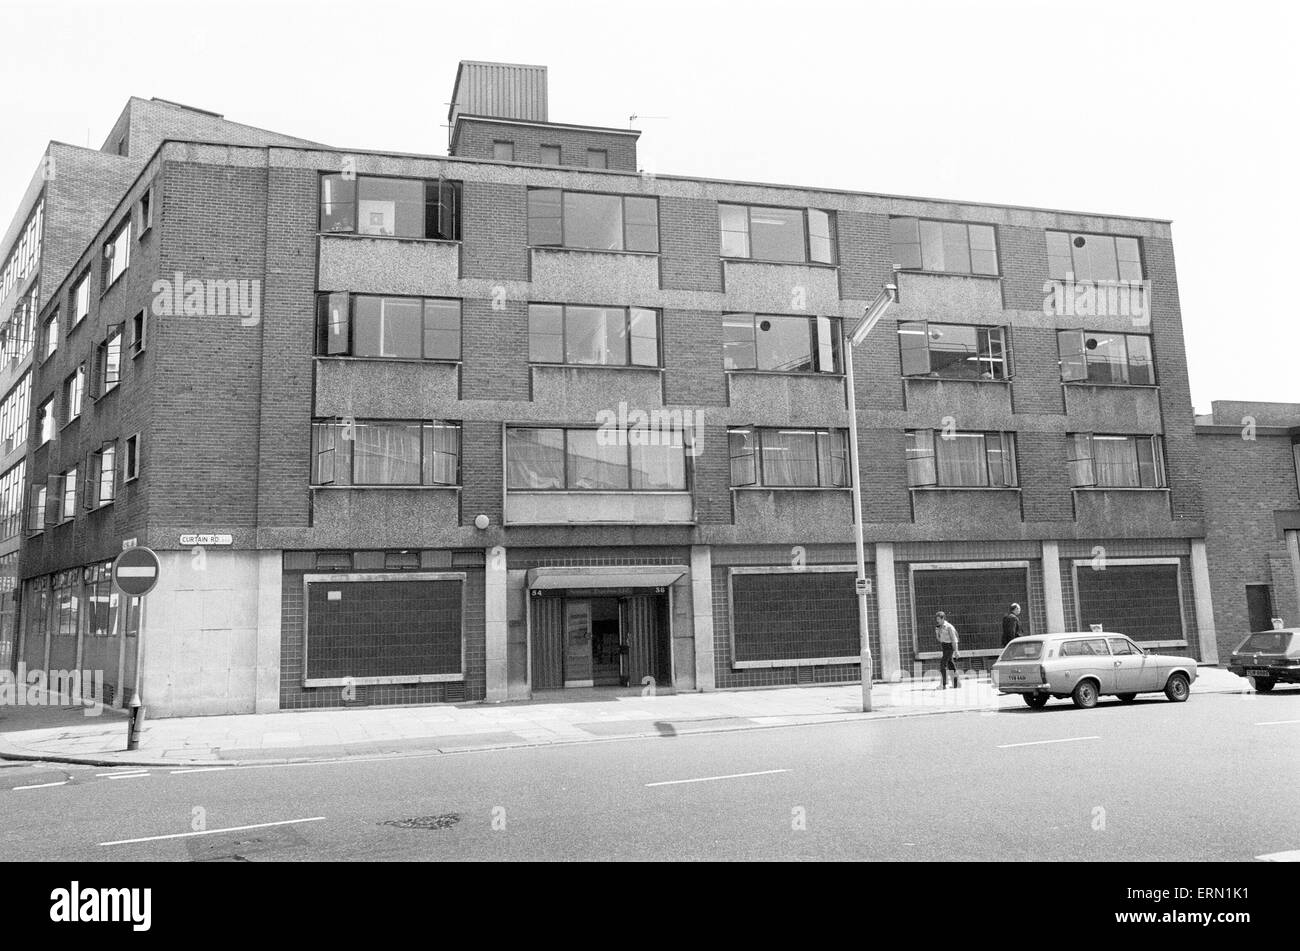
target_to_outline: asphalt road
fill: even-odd
[[[1089,712],[1061,703],[989,714],[973,712],[893,720],[588,743],[579,745],[276,766],[132,770],[34,764],[0,767],[0,859],[123,861],[872,859],[877,860],[1245,860],[1300,848],[1300,689],[1269,694],[1202,694],[1181,705],[1154,698],[1123,706],[1110,699]]]

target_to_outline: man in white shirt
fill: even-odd
[[[945,612],[939,611],[935,617],[935,635],[939,642],[942,653],[940,670],[941,674],[941,689],[946,689],[948,669],[952,671],[954,689],[959,686],[957,670],[954,661],[954,657],[958,649],[959,638],[958,633],[954,626],[946,620]]]

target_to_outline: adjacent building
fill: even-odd
[[[1191,407],[1170,228],[1164,220],[640,173],[636,131],[550,122],[544,67],[465,62],[456,76],[447,157],[338,150],[281,137],[255,141],[178,130],[161,136],[37,302],[26,455],[18,656],[32,666],[102,668],[125,698],[140,658],[144,698],[155,714],[256,712],[304,707],[520,699],[583,685],[689,690],[850,681],[859,678],[843,331],[889,283],[899,299],[855,355],[874,678],[913,674],[938,659],[930,618],[942,609],[961,631],[963,652],[977,665],[999,652],[1002,616],[1015,601],[1030,632],[1105,625],[1161,650],[1217,660],[1198,436]],[[117,602],[106,568],[125,543],[152,547],[164,564],[159,587],[142,605]]]

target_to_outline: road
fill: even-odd
[[[1041,712],[1024,709],[672,737],[615,740],[567,746],[216,769],[114,769],[37,764],[0,767],[0,858],[84,861],[499,860],[561,859],[600,860],[1244,860],[1300,847],[1300,690],[1268,695],[1202,694],[1181,705],[1158,698],[1125,705],[1109,700],[1089,712],[1056,702]]]

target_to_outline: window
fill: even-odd
[[[459,361],[461,357],[461,302],[457,300],[404,297],[388,297],[334,293],[318,295],[317,350],[318,355],[371,357],[397,359]]]
[[[803,263],[808,262],[834,264],[836,259],[835,240],[831,214],[822,210],[720,204],[721,256],[725,258],[749,258],[762,261]]]
[[[1059,655],[1063,657],[1076,656],[1110,656],[1106,638],[1089,638],[1062,642]]]
[[[40,259],[43,224],[43,200],[35,206],[13,244],[11,250],[0,271],[0,301],[4,300],[16,286],[23,282],[38,266]]]
[[[133,357],[143,352],[145,348],[147,315],[146,310],[141,310],[131,320],[130,351]]]
[[[1085,331],[1058,331],[1058,341],[1062,381],[1068,382],[1085,381],[1090,383],[1113,384],[1155,385],[1155,377],[1150,337],[1143,335],[1128,335],[1120,333],[1096,333]]]
[[[1104,235],[1071,233],[1058,231],[1046,231],[1046,238],[1050,279],[1058,280],[1095,281],[1140,281],[1143,277],[1139,243],[1137,238]]]
[[[840,373],[840,322],[838,318],[739,314],[729,314],[723,316],[723,346],[724,366],[725,370]]]
[[[330,420],[313,423],[313,485],[364,486],[450,486],[459,484],[460,424],[438,420],[418,421],[372,421]]]
[[[320,231],[328,233],[353,233],[361,235],[460,241],[460,182],[357,176],[350,180],[340,173],[321,177]]]
[[[78,325],[80,321],[89,314],[89,288],[90,274],[88,269],[72,288],[72,305],[73,317],[69,330]]]
[[[63,403],[65,411],[65,425],[80,416],[82,409],[82,399],[84,391],[85,377],[85,364],[81,364],[76,371],[65,379],[63,387]]]
[[[1009,376],[1005,329],[1000,327],[983,327],[915,322],[902,322],[898,329],[901,363],[903,376],[947,379],[1006,380]]]
[[[132,229],[129,215],[118,227],[106,243],[104,249],[106,259],[105,276],[105,288],[111,287],[125,271],[129,265],[130,261],[131,233]]]
[[[528,238],[530,246],[549,246],[582,249],[657,253],[659,249],[657,198],[563,191],[559,189],[531,189],[528,196]]]
[[[926,429],[907,432],[906,456],[909,487],[977,487],[1006,488],[1018,486],[1014,434],[998,432],[968,432],[944,433]]]
[[[1029,566],[1022,562],[985,562],[986,567],[958,567],[954,562],[925,565],[913,564],[911,574],[914,627],[914,647],[918,653],[938,653],[938,645],[934,637],[933,618],[938,611],[943,611],[959,633],[962,653],[973,652],[995,656],[1001,652],[1002,620],[1011,602],[1029,606]],[[1030,619],[1028,611],[1023,620],[1029,625]]]
[[[1183,619],[1180,579],[1181,566],[1176,561],[1166,562],[1160,560],[1144,563],[1112,558],[1108,560],[1104,571],[1091,569],[1089,560],[1075,562],[1078,622],[1083,630],[1098,623],[1105,632],[1121,632],[1140,645],[1145,641],[1184,642],[1186,637]]]
[[[514,160],[514,142],[498,140],[493,142],[493,158],[496,160],[510,162]]]
[[[28,419],[30,412],[31,374],[27,373],[5,397],[0,406],[0,455],[6,454],[27,441]]]
[[[604,169],[608,168],[608,154],[606,150],[596,149],[587,149],[587,164],[589,168]]]
[[[52,396],[41,404],[37,411],[40,428],[40,440],[38,445],[43,445],[54,439],[55,423],[54,397]]]
[[[116,457],[116,441],[105,443],[99,450],[92,454],[87,490],[89,496],[86,501],[87,508],[97,508],[112,503],[115,498]]]
[[[140,434],[135,434],[128,437],[125,441],[123,457],[123,483],[138,479],[141,469],[140,444]]]
[[[78,467],[72,467],[59,477],[61,503],[59,511],[59,521],[65,522],[74,518],[76,513],[76,505],[78,481]]]
[[[138,204],[139,224],[139,233],[141,237],[152,227],[154,186],[150,186],[143,194]]]
[[[583,428],[517,428],[506,430],[507,489],[529,491],[685,491],[687,487],[685,440],[680,432],[654,434],[654,445],[634,444],[628,433],[612,434],[606,430]]]
[[[22,528],[25,470],[25,460],[21,460],[0,478],[0,540],[7,540],[17,536]]]
[[[45,484],[30,486],[30,498],[27,531],[33,534],[41,532],[44,528],[47,504],[47,488]]]
[[[41,345],[41,361],[46,360],[56,352],[58,347],[59,327],[58,312],[56,308],[46,320],[43,327]]]
[[[1126,638],[1118,637],[1108,638],[1110,649],[1112,654],[1118,656],[1136,655],[1141,652]]]
[[[848,465],[847,432],[842,430],[808,430],[747,427],[730,429],[729,446],[731,465],[731,486],[736,487],[760,486],[773,488],[811,487],[846,487],[850,485]]]
[[[1071,434],[1071,449],[1068,461],[1072,486],[1078,488],[1162,488],[1166,485],[1163,452],[1163,441],[1160,436],[1102,435],[1087,433]]]
[[[118,386],[121,376],[122,324],[111,325],[106,340],[97,348],[97,371],[99,390],[101,396],[106,394]]]
[[[12,317],[0,332],[0,340],[4,341],[0,349],[5,357],[15,361],[21,361],[31,352],[36,343],[37,317],[39,310],[39,283],[34,283],[30,291],[17,301]]]
[[[736,666],[767,667],[790,666],[827,661],[858,662],[860,649],[858,611],[853,572],[823,571],[731,569],[730,577],[732,616],[732,659]]]
[[[891,236],[895,265],[901,269],[960,274],[998,275],[998,267],[995,228],[991,225],[971,224],[904,217],[895,217],[890,220]]]
[[[557,145],[541,145],[539,149],[539,160],[541,164],[558,165],[562,165],[562,154],[561,147]]]
[[[656,367],[660,365],[657,311],[641,308],[609,308],[567,305],[533,304],[529,306],[529,334],[530,362],[581,365],[630,366]]]

